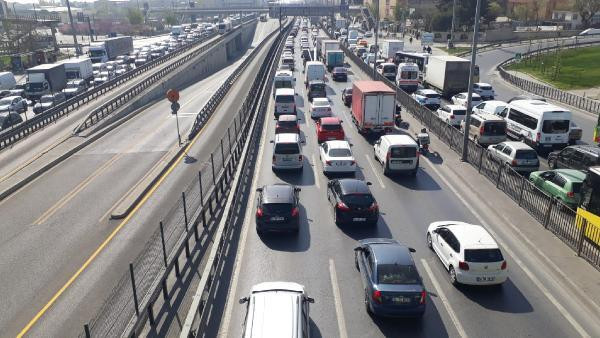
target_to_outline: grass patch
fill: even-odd
[[[454,55],[460,54],[465,52],[469,52],[471,51],[471,47],[456,47],[449,49],[446,47],[441,47],[439,48],[449,54]]]
[[[582,48],[565,50],[558,53],[545,54],[510,65],[507,69],[526,73],[563,90],[592,88],[600,86],[600,47],[588,47]],[[556,68],[557,60],[560,60],[557,73]]]

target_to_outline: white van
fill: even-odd
[[[16,80],[12,72],[0,72],[0,90],[8,90],[13,89],[16,85]]]
[[[277,89],[282,88],[286,88],[293,89],[294,87],[294,82],[295,80],[291,71],[285,70],[280,70],[275,73],[273,84],[273,96],[275,96]]]
[[[408,172],[414,176],[417,172],[419,164],[419,149],[418,145],[414,139],[407,135],[383,135],[374,143],[374,156],[383,166],[384,174],[387,175],[394,172]]]
[[[571,112],[565,109],[549,103],[537,100],[518,100],[509,103],[502,114],[507,122],[507,134],[511,137],[525,142],[535,148],[542,150],[550,150],[554,148],[561,149],[568,145],[571,119]]]
[[[317,61],[308,61],[305,66],[305,76],[304,83],[307,88],[309,82],[315,80],[325,81],[326,69],[325,65],[321,62]]]
[[[239,300],[240,304],[247,304],[247,308],[245,320],[243,338],[262,338],[267,337],[290,338],[306,338],[310,337],[310,327],[309,304],[314,303],[314,299],[308,297],[303,286],[299,284],[291,282],[263,282],[252,287],[250,295]]]
[[[275,107],[274,112],[275,118],[282,114],[296,114],[295,95],[294,89],[288,88],[280,88],[275,90]]]
[[[273,144],[272,170],[286,169],[303,170],[303,156],[301,150],[301,144],[298,133],[281,133],[275,135],[275,140],[271,141]]]

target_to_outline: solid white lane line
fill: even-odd
[[[320,189],[319,176],[317,173],[318,167],[317,161],[316,163],[314,154],[311,154],[312,170],[313,171],[314,179],[317,189],[321,190]]]
[[[331,257],[329,260],[329,269],[332,286],[333,291],[336,314],[338,324],[339,334],[339,338],[348,338],[347,334],[345,320],[343,312],[343,308],[341,302],[341,298],[338,284],[337,277],[334,260]]]
[[[233,305],[237,303],[235,299],[242,264],[249,230],[252,217],[252,209],[250,206],[246,211],[239,245],[234,265],[234,273],[232,277],[224,314],[219,333],[219,337],[227,338],[233,309]],[[256,190],[262,162],[267,132],[264,132],[261,141],[255,168],[259,168],[255,173],[249,199],[249,205],[251,206],[256,199]],[[267,117],[264,122],[263,129],[264,131],[268,131],[268,126],[269,118]],[[272,106],[270,101],[268,107]]]
[[[433,273],[426,260],[422,258],[421,262],[424,267],[426,272],[430,279],[437,294],[437,296],[440,300],[444,306],[454,325],[460,337],[467,337],[466,333],[447,298],[444,292]]]
[[[365,154],[365,157],[371,168],[372,169],[375,176],[383,189],[385,189],[385,186],[382,179],[379,175],[369,155]]]
[[[491,228],[484,219],[466,200],[450,183],[440,172],[434,165],[430,165],[430,167],[444,183],[458,198],[464,205],[490,233],[502,247],[502,249],[508,253],[519,268],[524,271],[529,278],[567,320],[578,333],[581,337],[591,337],[585,330],[575,319],[552,294],[535,275],[532,271],[528,269],[522,261],[518,257]]]

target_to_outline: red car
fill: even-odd
[[[339,118],[335,117],[324,117],[319,119],[316,123],[317,134],[318,142],[324,142],[330,140],[344,140],[345,135],[341,124],[342,122]]]

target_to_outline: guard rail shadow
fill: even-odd
[[[593,224],[577,220],[576,212],[560,201],[546,194],[527,179],[505,164],[494,160],[486,149],[469,138],[468,143],[468,156],[467,161],[483,175],[495,184],[498,189],[502,191],[515,201],[519,206],[530,214],[546,229],[552,232],[560,239],[594,267],[600,270],[600,228]],[[364,72],[373,80],[384,82],[396,91],[396,98],[405,109],[458,154],[462,154],[463,142],[463,132],[439,119],[432,111],[421,105],[410,95],[398,87],[391,81],[376,72],[356,55],[344,46],[340,46],[346,55]],[[326,30],[324,31],[331,37],[331,33]]]
[[[193,256],[192,249],[204,251],[214,244],[211,239],[215,229],[215,222],[219,219],[220,211],[227,196],[236,168],[240,163],[242,151],[250,135],[249,127],[256,113],[251,100],[259,96],[259,83],[265,76],[262,67],[238,113],[210,156],[210,160],[201,164],[197,179],[190,182],[177,201],[161,221],[157,221],[157,226],[142,252],[129,265],[129,269],[121,278],[97,314],[84,328],[79,337],[97,336],[102,337],[127,336],[136,337],[147,323],[154,329],[157,319],[153,311],[162,293],[163,302],[168,302],[171,297],[168,284],[169,278],[175,276],[177,282],[185,272],[181,268],[181,259],[185,262]],[[228,79],[219,92],[214,94],[198,115],[193,133],[195,136],[216,109],[225,94],[233,82],[256,56],[272,36],[279,32],[275,30],[257,46]],[[176,282],[170,287],[175,288]]]

